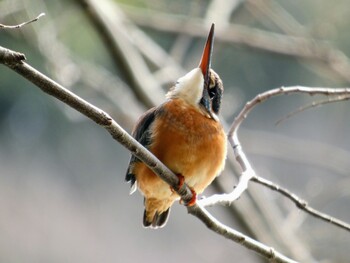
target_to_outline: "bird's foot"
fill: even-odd
[[[178,191],[183,186],[185,182],[185,180],[184,176],[180,174],[176,174],[177,178],[178,176],[179,182],[176,188],[175,189],[171,187],[170,188],[172,192]]]
[[[197,197],[197,193],[191,188],[190,188],[192,195],[192,197],[190,201],[185,204],[187,206],[192,206],[196,203]]]
[[[191,188],[190,188],[192,195],[192,197],[190,201],[186,202],[184,200],[180,199],[180,204],[185,204],[187,206],[192,206],[196,203],[197,197],[197,195],[195,191]],[[177,191],[180,189],[181,189],[185,182],[185,179],[183,175],[181,174],[176,174],[179,180],[179,182],[176,188],[177,189],[170,188],[172,192]]]
[[[190,188],[192,195],[192,196],[191,200],[187,201],[187,202],[182,199],[180,199],[179,203],[182,204],[184,204],[186,206],[192,206],[196,203],[197,197],[197,193],[191,188]]]

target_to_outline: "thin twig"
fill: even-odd
[[[241,166],[243,172],[242,173],[239,178],[238,184],[237,184],[232,192],[228,194],[220,194],[211,196],[206,198],[199,201],[201,205],[206,206],[212,206],[218,204],[225,205],[229,205],[240,197],[248,188],[248,184],[250,180],[256,176],[255,172],[248,161],[249,160],[241,160],[241,158],[246,158],[246,157],[240,145],[236,145],[236,147],[233,147],[236,159]]]
[[[216,203],[229,205],[241,195],[248,187],[249,180],[253,180],[261,183],[264,179],[259,179],[252,168],[244,152],[241,147],[238,137],[238,130],[242,122],[246,119],[248,115],[254,107],[272,97],[294,93],[302,93],[310,95],[323,95],[332,96],[337,95],[345,97],[349,97],[350,92],[350,88],[340,88],[336,89],[326,88],[314,88],[298,86],[293,87],[284,87],[267,91],[256,96],[253,100],[249,101],[235,119],[228,134],[229,141],[234,150],[237,162],[240,164],[243,172],[237,186],[231,193],[222,195],[215,195],[207,199],[209,200],[202,200],[200,205],[206,205],[208,206],[218,204]],[[301,202],[299,197],[287,190],[284,189],[279,191],[289,198],[293,201],[298,203],[298,207],[314,216],[346,230],[350,232],[350,225],[340,220],[320,212],[306,205],[305,202]],[[270,182],[263,184],[274,190],[282,189],[278,186]]]
[[[283,95],[294,94],[298,93],[302,94],[306,94],[311,96],[315,95],[336,96],[341,96],[341,95],[345,96],[350,94],[350,88],[335,88],[315,87],[293,86],[291,87],[283,87],[266,91],[266,92],[259,94],[254,98],[250,101],[246,103],[244,107],[241,111],[237,116],[231,126],[228,136],[231,137],[235,136],[239,127],[243,121],[255,106],[265,101],[270,98]]]
[[[37,17],[28,21],[24,22],[20,24],[14,25],[10,25],[0,24],[0,29],[17,29],[29,24],[37,21],[43,16],[45,16],[45,13],[40,13]]]
[[[258,183],[278,192],[294,202],[297,207],[302,210],[319,219],[337,226],[345,230],[350,231],[350,224],[344,222],[336,218],[332,217],[313,208],[309,206],[307,202],[288,190],[279,186],[278,185],[258,176],[257,176],[252,179],[252,181]]]
[[[243,121],[245,120],[254,107],[270,98],[277,96],[290,94],[295,93],[301,93],[310,95],[343,96],[349,96],[350,92],[350,88],[339,88],[335,89],[318,87],[313,88],[300,86],[296,86],[292,87],[283,87],[267,91],[258,95],[250,101],[246,103],[244,107],[234,120],[228,133],[228,139],[233,149],[240,149],[239,151],[235,151],[236,160],[242,168],[243,174],[247,171],[251,173],[251,179],[257,178],[254,172],[251,172],[251,166],[249,161],[241,147],[238,137],[238,130]],[[326,220],[328,222],[337,226],[342,225],[342,229],[343,228],[349,231],[350,229],[346,223],[334,218],[327,215],[326,218],[330,218],[333,220]],[[307,212],[312,211],[312,215],[313,215],[325,221],[325,215],[321,213],[317,214],[313,208],[309,207]],[[221,200],[217,200],[217,202],[222,203],[230,203],[230,200],[224,199]],[[241,187],[239,182],[237,189],[241,189],[245,188],[246,182],[243,182],[245,186]],[[232,193],[229,195],[233,195]],[[296,196],[295,194],[292,195]]]
[[[178,62],[184,53],[188,49],[183,47],[183,42],[175,41],[171,50],[171,56],[150,37],[141,30],[130,20],[122,19],[126,22],[120,25],[120,30],[127,31],[132,43],[145,58],[153,65],[149,68],[157,67],[159,71],[153,71],[153,76],[161,83],[173,83],[176,78],[186,73]],[[235,210],[235,214],[240,213],[244,219],[247,227],[253,232],[255,237],[264,241],[269,244],[275,242],[279,244],[281,248],[288,252],[291,257],[305,259],[305,256],[301,258],[301,250],[295,247],[301,247],[305,250],[305,245],[301,239],[291,230],[281,238],[276,232],[280,232],[277,226],[272,234],[271,225],[278,226],[280,224],[272,220],[277,219],[275,211],[270,211],[267,215],[273,217],[266,221],[267,216],[265,211],[260,211],[256,209],[257,203],[261,198],[255,197],[261,193],[248,193],[245,199],[241,201],[239,205],[227,207],[229,211]],[[118,7],[121,5],[113,2],[113,9],[118,11],[106,12],[105,8],[103,12],[105,17],[112,15],[114,17],[117,12],[119,17],[123,18],[127,16],[119,13],[124,11]],[[186,35],[180,34],[176,39],[181,41],[193,39],[193,34]],[[111,22],[106,25],[103,24],[109,20],[103,19],[98,27],[109,27]],[[180,52],[173,54],[174,48],[177,44],[181,44]],[[142,92],[148,94],[151,93],[145,84],[139,87],[145,90]],[[257,220],[253,222],[246,219],[251,217],[252,213],[256,215]],[[233,158],[227,160],[227,171],[230,162],[235,162]],[[92,6],[98,1],[90,1],[91,9],[97,9]],[[266,236],[265,231],[269,231],[270,241]],[[206,37],[207,27],[203,32],[203,37]],[[237,208],[244,203],[244,209]],[[156,94],[162,94],[164,91],[157,91]],[[160,104],[163,100],[163,95],[160,101],[155,104]],[[257,221],[264,222],[258,226]],[[93,24],[99,21],[92,19]],[[311,261],[310,257],[306,257],[307,261]],[[278,241],[272,239],[277,236]],[[135,89],[133,89],[135,93],[139,92]],[[218,182],[216,180],[212,186]],[[112,10],[111,7],[106,10]],[[243,181],[244,177],[239,180]],[[132,67],[133,70],[137,67]],[[246,189],[240,189],[243,191]],[[294,245],[296,242],[298,245]],[[107,47],[111,48],[112,46]]]
[[[0,47],[0,63],[4,64],[37,86],[44,92],[58,99],[81,113],[99,125],[105,128],[110,133],[112,137],[129,150],[129,151],[140,159],[162,179],[175,189],[178,184],[178,177],[174,174],[153,155],[126,132],[108,114],[74,94],[32,67],[28,64],[24,62],[24,56],[20,55],[16,52]],[[263,256],[268,258],[276,262],[297,262],[288,258],[272,249],[236,231],[221,224],[199,205],[195,205],[188,208],[189,213],[193,214],[208,226],[212,230],[221,235],[242,245],[247,248],[252,250]],[[191,200],[193,194],[185,183],[184,186],[177,192],[185,202]]]
[[[310,104],[300,107],[298,109],[291,112],[281,118],[277,121],[275,123],[276,126],[280,124],[282,122],[296,115],[297,114],[309,109],[317,107],[330,103],[336,102],[349,100],[350,98],[350,96],[346,95],[348,96],[340,96],[329,98],[325,100],[318,101],[314,101]]]

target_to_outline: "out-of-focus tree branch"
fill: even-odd
[[[112,4],[107,1],[102,2],[94,0],[77,0],[84,8],[93,25],[98,28],[97,33],[98,31],[111,52],[112,56],[115,58],[114,61],[118,61],[122,68],[124,74],[127,78],[131,87],[137,90],[138,97],[147,107],[151,107],[157,104],[161,95],[157,91],[161,88],[154,78],[140,54],[135,48],[132,42],[125,31],[123,30],[124,24],[127,24],[127,20]],[[102,13],[106,10],[113,12],[113,16],[107,16]],[[144,92],[145,88],[148,92]]]
[[[0,47],[0,63],[5,65],[13,70],[34,84],[46,93],[58,99],[64,103],[75,109],[99,125],[105,128],[111,135],[111,136],[141,160],[174,189],[178,184],[178,177],[174,174],[165,166],[152,154],[140,144],[125,131],[105,112],[89,103],[60,85],[24,62],[25,56],[21,54],[2,47]],[[279,253],[272,248],[258,242],[220,223],[203,208],[199,205],[195,204],[194,206],[188,207],[188,212],[200,219],[208,228],[217,233],[246,247],[275,262],[296,262]],[[177,192],[181,197],[185,203],[191,200],[193,194],[185,183]]]
[[[322,41],[305,37],[285,35],[239,25],[230,24],[222,28],[217,27],[216,36],[217,41],[233,43],[260,50],[273,53],[311,60],[315,60],[326,64],[335,73],[344,80],[350,83],[350,63],[348,57],[342,52],[332,47],[328,44]],[[141,26],[153,28],[153,29],[170,33],[175,33],[196,36],[205,36],[207,30],[202,21],[193,19],[185,21],[171,14],[164,14],[149,12],[143,12],[141,9],[128,7],[124,7],[123,9],[133,22]]]

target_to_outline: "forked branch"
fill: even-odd
[[[248,182],[252,180],[280,193],[294,202],[297,206],[299,208],[313,216],[346,230],[350,232],[350,225],[347,223],[323,213],[322,213],[311,207],[303,200],[293,193],[267,180],[257,176],[243,150],[238,137],[238,130],[243,121],[247,118],[248,114],[259,104],[273,97],[283,95],[300,93],[310,95],[339,96],[333,101],[346,100],[350,95],[350,88],[330,88],[314,87],[314,88],[299,86],[292,87],[283,87],[267,91],[258,95],[250,101],[246,103],[244,107],[234,120],[228,134],[228,139],[234,151],[236,159],[242,170],[242,174],[240,177],[238,184],[230,194],[214,195],[200,202],[202,205],[207,206],[218,204],[229,205],[238,198],[248,187]]]
[[[99,125],[105,128],[111,135],[111,136],[141,160],[162,179],[175,189],[178,184],[178,177],[174,174],[151,153],[140,144],[124,130],[105,112],[84,100],[24,62],[24,55],[2,47],[0,47],[0,64],[4,64],[31,82],[38,87],[44,92],[58,99],[64,103],[75,109]],[[248,237],[237,231],[226,226],[219,222],[204,209],[201,205],[196,204],[188,209],[189,213],[197,217],[211,230],[231,240],[236,242],[249,249],[275,262],[296,262],[271,248]],[[177,192],[185,202],[191,200],[192,194],[188,187],[185,185]]]

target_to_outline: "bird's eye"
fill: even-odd
[[[214,87],[210,88],[209,89],[209,93],[210,99],[213,99],[216,95],[216,88]]]

